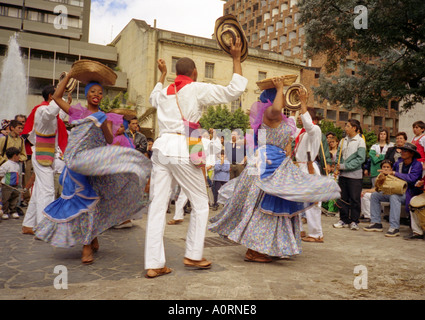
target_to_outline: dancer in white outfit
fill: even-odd
[[[239,98],[246,88],[248,80],[242,76],[241,59],[241,41],[238,37],[236,41],[231,47],[231,55],[233,59],[233,76],[229,85],[225,86],[196,82],[197,76],[197,71],[194,61],[188,58],[180,58],[176,65],[176,71],[177,77],[174,83],[164,89],[164,84],[167,68],[164,60],[158,59],[158,67],[161,73],[161,77],[150,96],[150,104],[157,109],[158,123],[160,134],[159,138],[154,142],[152,159],[153,165],[151,177],[151,203],[149,209],[146,233],[145,252],[145,261],[146,277],[153,278],[170,273],[171,269],[165,266],[165,254],[163,238],[168,202],[173,182],[177,182],[188,197],[192,207],[186,241],[186,249],[184,257],[185,266],[205,269],[211,267],[211,262],[203,258],[203,249],[209,210],[208,199],[205,184],[205,179],[203,171],[190,162],[183,121],[179,106],[185,119],[191,122],[198,122],[202,113],[202,106],[216,105],[222,103],[228,103]]]
[[[314,123],[310,114],[307,108],[307,95],[302,93],[300,96],[301,103],[300,116],[302,123],[303,129],[297,129],[296,135],[296,145],[294,151],[295,157],[300,169],[304,172],[317,175],[321,175],[320,169],[315,160],[320,150],[322,134],[320,127]],[[321,201],[305,212],[307,220],[308,230],[308,236],[302,238],[303,241],[310,242],[323,242],[323,236],[321,220]],[[310,160],[315,173],[309,172],[308,163]]]
[[[35,176],[35,180],[31,197],[22,225],[22,233],[27,234],[34,234],[33,230],[44,218],[43,211],[49,204],[55,200],[55,159],[61,147],[64,153],[68,135],[65,126],[59,116],[61,110],[52,98],[55,91],[54,86],[48,86],[43,89],[42,94],[45,100],[42,104],[34,108],[32,113],[29,118],[24,129],[30,132],[28,139],[32,144],[33,154],[31,159]]]

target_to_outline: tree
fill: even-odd
[[[217,105],[219,106],[209,106],[205,114],[201,117],[200,122],[202,128],[207,130],[211,128],[223,130],[227,129],[229,130],[240,129],[244,132],[250,127],[249,116],[240,109],[238,109],[232,113],[228,110],[227,106]]]
[[[301,0],[298,5],[301,16],[300,23],[305,24],[306,44],[306,52],[309,57],[323,55],[327,58],[324,70],[319,80],[319,87],[314,88],[315,95],[322,100],[326,99],[333,104],[341,104],[350,109],[354,107],[360,107],[370,112],[380,107],[387,106],[390,100],[404,100],[403,110],[411,109],[416,103],[422,103],[425,98],[425,6],[422,0]],[[349,56],[355,56],[356,66],[355,74],[346,74],[343,70]]]
[[[119,94],[115,96],[112,100],[107,96],[102,99],[99,107],[102,111],[107,112],[108,112],[113,109],[118,108],[123,108],[130,109],[133,107],[124,103],[125,99],[127,101],[128,93],[123,94],[121,91]]]

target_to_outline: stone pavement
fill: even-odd
[[[55,248],[28,235],[20,234],[22,217],[18,220],[3,220],[0,224],[0,300],[177,300],[302,300],[389,299],[423,299],[425,285],[425,240],[407,241],[401,238],[409,233],[409,226],[401,226],[402,237],[388,238],[382,233],[334,229],[331,225],[339,219],[322,215],[325,244],[303,243],[303,253],[296,257],[267,264],[244,262],[245,247],[223,240],[215,234],[207,232],[205,247],[205,257],[213,261],[213,267],[208,270],[189,270],[184,267],[182,261],[184,253],[186,231],[190,215],[186,215],[184,224],[165,227],[165,241],[167,265],[174,270],[171,274],[154,279],[144,279],[144,242],[146,217],[134,222],[134,227],[127,229],[111,229],[99,236],[100,250],[95,255],[95,263],[87,266],[80,263],[81,247],[66,249]],[[55,289],[55,280],[63,271],[55,273],[55,266],[65,266],[67,271],[67,289]],[[358,289],[355,284],[356,279],[355,268],[360,265],[367,269],[366,287]],[[167,214],[167,220],[172,219],[172,214]],[[384,228],[389,226],[384,221]]]

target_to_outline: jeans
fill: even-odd
[[[390,214],[389,219],[390,227],[394,229],[400,229],[400,223],[401,205],[405,202],[406,196],[405,194],[401,195],[385,195],[380,192],[374,192],[371,197],[370,205],[371,215],[371,223],[381,223],[381,207],[380,202],[390,202]]]

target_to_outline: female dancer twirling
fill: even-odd
[[[209,230],[215,232],[247,247],[244,261],[259,262],[271,262],[273,256],[279,257],[292,256],[301,253],[300,223],[298,215],[307,209],[316,202],[339,198],[340,194],[339,186],[334,180],[327,177],[311,175],[303,172],[293,163],[286,150],[296,129],[294,121],[285,117],[281,112],[284,105],[283,82],[280,78],[272,78],[275,88],[266,90],[261,94],[260,101],[252,105],[250,118],[257,150],[257,161],[250,161],[238,179],[222,187],[220,191],[223,195],[231,194],[221,212],[210,220]],[[306,94],[300,93],[301,100],[304,105],[302,109],[306,112]]]
[[[116,146],[108,146],[113,140],[111,120],[120,116],[116,114],[108,115],[100,111],[99,105],[103,95],[103,87],[98,83],[89,83],[86,87],[87,109],[80,105],[71,106],[62,99],[66,84],[72,76],[72,68],[69,73],[59,84],[53,97],[58,106],[69,114],[70,122],[75,125],[70,134],[67,147],[64,156],[66,166],[60,178],[63,189],[62,196],[44,209],[45,218],[38,226],[35,233],[38,238],[50,243],[54,246],[67,248],[74,246],[78,243],[83,244],[82,261],[85,265],[93,262],[93,253],[100,248],[96,237],[109,228],[132,218],[147,204],[142,201],[141,192],[133,192],[129,190],[142,190],[146,184],[151,168],[151,162],[142,154],[131,148]]]

